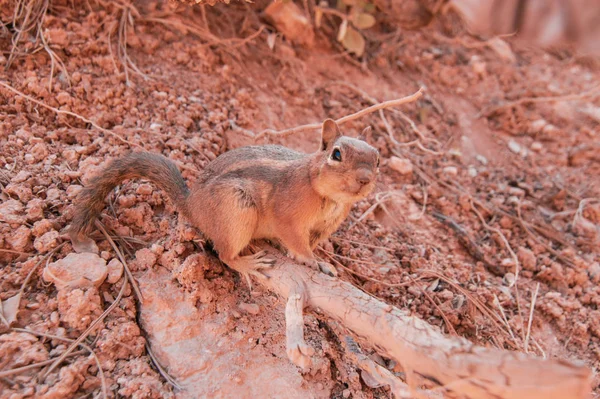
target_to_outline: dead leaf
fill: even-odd
[[[346,33],[342,41],[343,46],[350,52],[354,53],[359,57],[363,55],[365,47],[365,42],[364,38],[360,32],[351,27],[347,27]]]
[[[17,316],[19,308],[21,296],[20,291],[18,294],[3,301],[0,301],[0,316],[5,324],[9,327],[13,322],[17,320]]]
[[[342,42],[346,35],[348,27],[348,20],[344,19],[340,25],[337,38],[338,41]]]
[[[267,36],[267,44],[271,51],[272,49],[273,51],[275,44],[276,36],[277,35],[272,33]]]
[[[375,25],[376,21],[374,16],[366,13],[358,13],[353,17],[353,22],[354,26],[360,29],[366,29],[370,28]]]
[[[323,13],[320,8],[316,8],[315,11],[315,24],[316,28],[320,28],[321,26],[321,24]]]
[[[509,44],[505,41],[497,37],[495,37],[487,41],[488,46],[500,56],[502,60],[507,62],[514,63],[516,62],[516,57]]]

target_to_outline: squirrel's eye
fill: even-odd
[[[338,148],[334,149],[331,156],[333,160],[340,162],[342,161],[341,152]]]

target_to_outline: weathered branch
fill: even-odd
[[[271,252],[272,256],[278,259],[276,267],[265,272],[269,279],[260,278],[259,282],[284,298],[291,298],[285,315],[294,317],[288,324],[294,326],[294,341],[304,343],[297,330],[299,312],[298,305],[303,300],[305,304],[340,322],[356,334],[363,337],[384,355],[400,363],[409,374],[419,375],[442,384],[446,390],[475,399],[515,399],[519,398],[538,399],[587,399],[591,389],[591,375],[588,368],[562,360],[537,358],[527,354],[477,346],[463,338],[447,337],[430,325],[402,310],[379,301],[345,282],[297,265],[277,252]]]

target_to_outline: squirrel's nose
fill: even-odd
[[[372,181],[373,177],[373,172],[369,170],[364,169],[358,171],[356,179],[359,184],[365,185],[369,184]]]

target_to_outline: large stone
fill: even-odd
[[[43,276],[44,280],[54,283],[59,290],[66,287],[73,288],[78,288],[97,287],[104,282],[108,274],[108,269],[105,260],[93,253],[71,253],[61,260],[51,263],[44,269]]]

